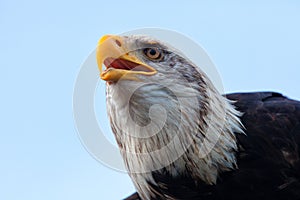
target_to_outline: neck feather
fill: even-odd
[[[122,154],[125,164],[134,183],[138,191],[145,199],[149,199],[151,195],[151,189],[148,183],[155,184],[151,171],[155,171],[159,172],[166,171],[173,176],[179,176],[188,174],[196,181],[202,181],[208,184],[215,184],[219,173],[223,171],[231,170],[237,168],[235,154],[237,147],[235,133],[242,133],[241,124],[239,118],[240,113],[235,110],[231,102],[218,93],[209,80],[204,77],[201,83],[190,83],[188,87],[174,83],[156,84],[146,84],[141,87],[128,90],[124,89],[123,84],[117,84],[108,86],[107,96],[108,112],[111,118],[111,125]]]

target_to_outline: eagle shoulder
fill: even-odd
[[[300,102],[288,98],[279,93],[271,92],[257,92],[255,93],[237,93],[224,95],[230,100],[234,101],[237,110],[243,113],[241,120],[245,128],[245,134],[236,134],[238,146],[238,151],[236,152],[238,169],[220,174],[216,185],[208,186],[200,183],[199,188],[195,188],[189,178],[179,177],[175,180],[165,177],[156,177],[157,182],[168,183],[168,191],[164,191],[165,194],[170,193],[169,195],[179,197],[187,197],[191,199],[199,198],[204,199],[285,199],[300,199],[300,162],[299,157],[300,151],[299,147],[300,143]],[[140,199],[137,193],[125,199],[127,200],[136,200]],[[172,183],[182,181],[181,185],[176,184],[172,186]]]

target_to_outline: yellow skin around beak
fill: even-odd
[[[96,51],[97,62],[100,73],[101,79],[107,81],[111,82],[115,82],[121,79],[126,80],[133,80],[138,81],[137,75],[153,75],[157,72],[154,68],[150,66],[145,64],[135,57],[128,54],[131,50],[126,48],[124,44],[124,37],[118,36],[109,35],[105,35],[99,40]],[[103,71],[102,66],[107,58],[114,59],[120,59],[134,63],[139,66],[141,70],[137,70],[119,69],[110,67]]]

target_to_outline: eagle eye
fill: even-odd
[[[145,48],[144,51],[144,53],[149,59],[154,60],[161,60],[162,58],[162,52],[157,48]]]

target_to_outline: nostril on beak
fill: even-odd
[[[120,48],[122,45],[120,41],[116,39],[115,42]]]

